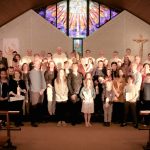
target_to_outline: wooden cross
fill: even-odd
[[[138,44],[140,45],[139,54],[140,58],[141,56],[141,62],[143,58],[143,48],[145,43],[148,42],[148,39],[144,38],[140,33],[139,38],[135,39],[132,40],[134,41]]]

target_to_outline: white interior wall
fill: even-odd
[[[18,17],[12,21],[0,28],[0,49],[3,49],[3,39],[7,39],[16,38],[19,40],[19,52],[21,55],[25,55],[25,51],[28,49],[32,49],[34,53],[35,52],[39,52],[40,53],[42,51],[50,52],[54,53],[56,48],[59,46],[61,46],[65,52],[70,52],[71,49],[72,51],[72,39],[68,37],[63,33],[59,31],[59,30],[49,23],[35,12],[33,10],[29,10],[29,11]]]
[[[92,51],[92,55],[97,58],[99,55],[99,50],[103,50],[107,58],[111,58],[112,54],[112,51],[116,50],[119,51],[120,55],[120,57],[123,57],[124,52],[127,47],[131,48],[132,50],[133,55],[137,55],[139,51],[139,45],[134,42],[133,39],[138,38],[140,33],[141,34],[144,35],[142,36],[149,39],[149,42],[145,43],[144,46],[144,59],[146,56],[148,52],[149,54],[150,50],[150,25],[126,11],[123,11],[123,12],[103,26],[97,31],[88,37],[84,40],[84,50],[89,49]]]

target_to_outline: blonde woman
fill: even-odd
[[[95,91],[93,85],[93,81],[90,79],[86,79],[85,82],[85,84],[83,88],[81,89],[80,96],[82,100],[82,110],[80,110],[84,113],[85,125],[87,127],[91,126],[90,119],[91,121],[91,114],[94,113],[94,100],[96,96]]]

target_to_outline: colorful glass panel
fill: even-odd
[[[90,1],[89,8],[89,32],[90,34],[97,30],[99,27],[99,4],[95,2]]]
[[[87,25],[87,1],[85,0],[70,0],[69,7],[69,34],[70,37],[86,37]]]
[[[113,18],[119,14],[115,11],[113,10],[112,10],[111,11],[111,18]]]
[[[44,18],[50,23],[55,26],[64,33],[66,34],[67,32],[67,23],[69,24],[68,28],[69,34],[70,37],[77,38],[83,38],[87,36],[87,31],[89,30],[89,34],[90,34],[99,29],[100,26],[104,24],[108,21],[113,18],[119,14],[119,11],[116,11],[116,9],[111,9],[104,5],[102,5],[97,2],[95,2],[92,0],[89,1],[89,14],[87,14],[87,0],[69,0],[69,12],[67,12],[68,8],[67,9],[68,3],[67,5],[68,0],[64,0],[60,2],[53,5],[49,5],[47,8],[43,8],[43,7],[37,10],[35,10],[38,14]],[[87,22],[87,15],[89,18],[89,22]],[[89,28],[88,30],[87,28],[89,24]],[[69,17],[69,20],[66,19]]]
[[[100,25],[102,25],[106,23],[106,22],[110,20],[110,9],[104,5],[100,5]]]
[[[45,9],[41,9],[36,12],[42,17],[45,18]]]
[[[73,39],[73,49],[79,53],[82,54],[83,48],[83,39],[75,39],[77,38]]]
[[[57,4],[57,28],[61,30],[62,32],[66,33],[67,23],[67,1],[63,1]]]
[[[46,10],[45,18],[47,21],[55,26],[56,26],[56,5],[51,5],[47,7]]]

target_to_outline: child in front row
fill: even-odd
[[[94,101],[96,94],[95,95],[95,90],[93,86],[93,81],[90,79],[86,79],[85,82],[84,87],[81,89],[80,96],[82,100],[82,110],[80,110],[84,113],[85,125],[87,127],[91,126],[90,119],[91,121],[91,114],[94,113]]]

